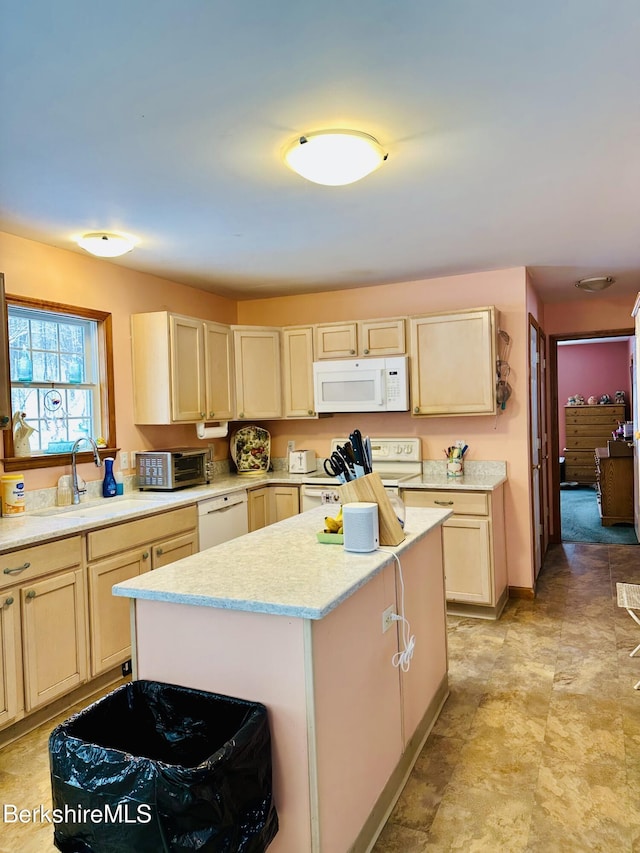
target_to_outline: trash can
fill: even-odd
[[[141,680],[126,683],[58,726],[51,734],[49,744],[53,801],[54,843],[59,850],[80,853],[159,853],[163,851],[198,851],[202,853],[263,853],[278,831],[278,818],[272,798],[271,740],[266,706],[259,703],[159,682]]]

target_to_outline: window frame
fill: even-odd
[[[102,424],[102,435],[107,443],[106,447],[99,448],[100,457],[113,456],[117,452],[116,439],[115,396],[113,370],[112,315],[107,312],[60,303],[7,294],[6,299],[7,310],[10,306],[27,308],[96,321],[97,325],[97,347],[98,379]],[[71,465],[72,457],[70,452],[32,456],[15,456],[13,433],[11,426],[14,413],[12,411],[9,427],[3,431],[4,454],[4,470],[8,472]],[[77,459],[82,462],[91,460],[93,456],[90,447],[77,451]],[[11,385],[9,374],[7,380],[9,393]]]

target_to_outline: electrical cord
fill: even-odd
[[[411,634],[410,624],[405,615],[405,589],[401,563],[397,554],[393,551],[389,551],[393,556],[397,564],[399,574],[401,594],[400,599],[400,614],[393,614],[390,618],[394,621],[402,623],[401,630],[401,640],[403,648],[392,656],[392,663],[394,667],[399,668],[404,672],[408,672],[415,648],[415,636]],[[388,553],[382,547],[377,549]]]

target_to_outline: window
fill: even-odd
[[[5,432],[5,469],[59,465],[69,460],[60,457],[70,453],[73,442],[82,437],[104,438],[105,448],[115,445],[115,421],[113,409],[111,332],[111,314],[7,296],[11,408],[15,425],[17,413],[22,413],[24,422],[32,431],[28,437],[28,455],[23,454],[23,447],[14,447],[14,433]],[[16,464],[6,464],[13,458]]]

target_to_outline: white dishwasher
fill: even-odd
[[[198,516],[199,550],[202,551],[224,542],[248,533],[247,491],[242,491],[210,498],[198,502]]]

